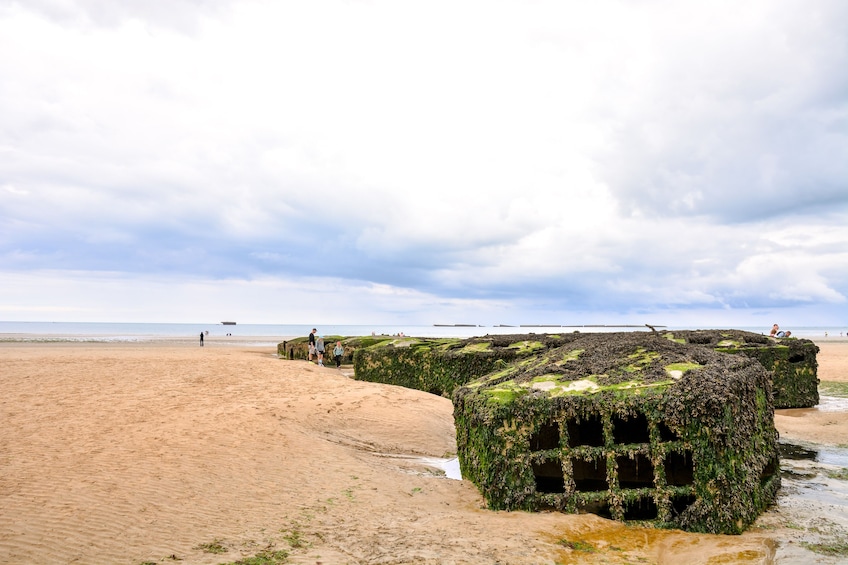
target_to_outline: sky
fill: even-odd
[[[848,326],[848,2],[837,0],[666,1],[358,0],[0,0],[0,321],[215,322],[302,324],[650,324],[693,327]]]

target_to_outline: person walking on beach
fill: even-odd
[[[204,345],[204,334],[202,331],[200,334],[200,346],[203,347]]]
[[[344,349],[341,343],[342,342],[338,340],[333,350],[334,359],[337,368],[340,368],[342,356],[344,353]]]
[[[308,337],[308,359],[311,363],[316,352],[315,347],[315,335],[318,329],[313,328]]]
[[[317,352],[318,364],[320,366],[324,366],[323,362],[323,358],[325,350],[325,347],[323,337],[319,336],[317,338],[315,347]]]

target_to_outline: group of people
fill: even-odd
[[[311,363],[315,357],[319,366],[324,366],[323,360],[325,352],[325,346],[323,337],[317,334],[317,329],[313,328],[308,337],[308,359]],[[337,368],[341,366],[341,361],[344,351],[341,341],[337,341],[333,351],[334,360]]]
[[[770,332],[770,337],[774,337],[778,338],[789,337],[791,336],[791,331],[784,331],[780,329],[778,324],[775,323],[772,328]]]

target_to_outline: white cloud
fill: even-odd
[[[215,304],[244,301],[242,294],[221,294],[214,281],[227,280],[259,297],[275,283],[302,297],[287,281],[309,281],[312,287],[353,296],[339,316],[441,316],[461,320],[463,311],[501,323],[515,309],[557,315],[594,308],[622,314],[685,309],[840,304],[848,290],[844,265],[848,116],[843,96],[847,84],[845,27],[848,11],[840,2],[770,2],[689,4],[604,2],[318,2],[202,1],[106,3],[94,0],[41,0],[0,5],[0,178],[0,247],[6,290],[40,313],[54,278],[98,280],[103,272],[117,287],[139,277],[139,296],[155,297],[183,319],[206,310],[185,297],[208,295]],[[101,282],[120,316],[142,316],[145,308],[124,310],[120,295]],[[81,283],[74,299],[84,313],[94,308]],[[173,304],[155,283],[182,297]]]

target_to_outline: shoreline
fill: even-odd
[[[148,335],[120,335],[97,333],[83,334],[43,333],[0,333],[0,343],[21,343],[32,342],[55,343],[63,342],[82,343],[145,343],[149,342],[158,343],[198,343],[200,334],[194,336]],[[270,335],[251,335],[247,336],[210,334],[204,338],[211,343],[224,343],[241,344],[251,341],[273,343],[275,344],[305,336],[293,335],[282,336]],[[831,343],[848,343],[848,334],[841,336],[820,336],[810,337],[798,336],[791,338],[775,338],[778,339],[805,339],[811,341],[817,345]],[[418,336],[406,333],[405,337],[421,337],[427,339],[435,339],[453,337],[460,339],[466,338],[461,336]],[[540,332],[523,332],[519,331],[515,334],[525,334],[532,335]],[[383,336],[391,334],[376,334]]]
[[[119,336],[100,334],[81,335],[53,334],[0,334],[0,344],[77,344],[81,345],[90,344],[124,345],[189,346],[199,346],[199,332],[197,336]],[[298,336],[230,336],[210,335],[204,337],[204,347],[225,346],[268,346],[276,349],[277,343],[294,339]]]

